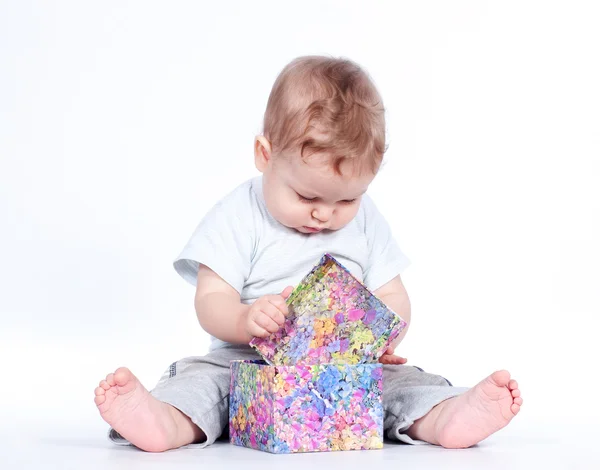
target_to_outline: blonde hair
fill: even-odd
[[[384,107],[380,96],[369,76],[356,64],[349,60],[315,56],[298,57],[285,67],[276,80],[271,91],[264,117],[264,136],[270,141],[274,155],[285,154],[288,150],[299,151],[303,159],[320,152],[330,156],[332,166],[336,173],[341,174],[340,167],[346,161],[352,162],[355,170],[362,172],[366,168],[376,174],[386,149]]]

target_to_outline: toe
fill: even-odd
[[[512,404],[510,408],[512,413],[515,415],[520,411],[520,406],[516,404]]]
[[[510,374],[508,371],[504,370],[501,370],[494,372],[491,376],[492,381],[498,386],[503,387],[507,385],[509,383],[510,379]]]
[[[510,390],[513,390],[518,388],[518,384],[516,380],[513,379],[512,381],[511,379],[508,385],[508,386]]]
[[[94,392],[96,396],[101,396],[105,395],[105,389],[104,389],[101,387],[97,387]]]
[[[511,396],[515,398],[520,396],[521,394],[520,390],[516,389],[515,389],[511,391]]]
[[[128,382],[133,378],[133,375],[129,369],[124,367],[120,367],[122,368],[117,369],[114,374],[114,381],[117,385],[122,386],[126,384]]]
[[[111,386],[117,385],[116,384],[114,380],[114,375],[113,373],[109,373],[106,378],[106,382]]]
[[[109,390],[110,388],[110,386],[106,380],[102,380],[101,382],[100,380],[99,386],[105,390]]]
[[[523,399],[520,397],[518,397],[513,400],[513,403],[519,405],[520,407],[523,403]]]
[[[100,405],[104,403],[106,399],[106,396],[104,395],[98,395],[100,396],[96,396],[94,399],[95,404],[99,406]]]

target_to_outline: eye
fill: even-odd
[[[318,198],[307,198],[303,196],[298,193],[297,194],[297,195],[300,201],[304,203],[310,203],[316,200]]]
[[[344,200],[340,201],[341,204],[348,205],[355,203],[357,201],[356,197],[355,199],[348,200]]]

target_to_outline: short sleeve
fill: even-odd
[[[200,264],[206,265],[240,293],[250,272],[255,236],[251,204],[250,185],[247,192],[242,186],[216,204],[203,218],[179,256],[174,262],[174,269],[187,281],[196,287],[197,281],[197,275]]]
[[[369,196],[365,195],[362,201],[365,213],[365,234],[367,239],[368,249],[368,259],[366,268],[364,274],[364,283],[371,291],[375,291],[390,281],[395,277],[400,274],[410,265],[410,261],[407,257],[401,250],[392,234],[390,227]]]

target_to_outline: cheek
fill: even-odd
[[[311,210],[309,206],[298,201],[294,200],[289,202],[285,207],[290,223],[295,226],[307,224],[310,219],[310,212]]]
[[[269,210],[272,216],[281,223],[286,226],[294,228],[308,223],[307,220],[310,220],[310,209],[308,205],[303,204],[297,200],[297,197],[291,197],[285,194],[280,193],[278,194],[272,194],[267,201]]]
[[[358,205],[351,206],[343,206],[336,210],[337,215],[336,220],[336,224],[337,228],[341,228],[350,222],[356,215],[358,211]]]

